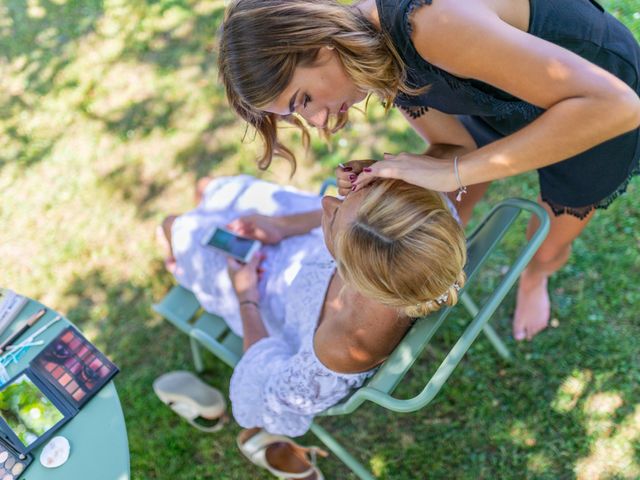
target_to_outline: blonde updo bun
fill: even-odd
[[[347,282],[363,294],[384,304],[398,309],[410,317],[420,317],[433,312],[444,306],[454,305],[458,300],[458,289],[464,285],[465,277],[463,269],[466,262],[466,242],[462,228],[452,215],[442,194],[393,179],[375,181],[361,205],[354,221],[336,240],[336,254],[339,273]]]

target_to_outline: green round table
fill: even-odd
[[[78,414],[54,434],[66,437],[71,447],[70,456],[66,463],[57,468],[51,469],[43,467],[39,461],[42,445],[32,452],[34,460],[19,479],[25,480],[127,480],[131,477],[127,434],[123,412],[114,383],[110,381],[80,410]],[[71,323],[61,315],[62,319],[55,323],[34,340],[44,340],[44,345],[31,347],[18,361],[7,367],[8,375],[13,376],[27,367],[30,361],[62,330]],[[0,343],[13,332],[30,316],[43,307],[40,303],[30,300],[0,339]],[[57,316],[57,312],[47,309],[46,314],[24,333],[16,343],[27,337]]]

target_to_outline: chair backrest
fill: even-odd
[[[452,308],[445,308],[417,321],[386,361],[381,365],[376,373],[370,380],[347,399],[325,411],[323,415],[336,415],[350,413],[366,400],[368,400],[395,411],[412,411],[422,408],[435,396],[487,321],[506,295],[547,234],[549,226],[549,219],[544,209],[532,202],[519,199],[509,199],[497,204],[468,238],[468,260],[465,270],[467,274],[466,289],[472,284],[480,268],[486,261],[522,211],[529,211],[540,219],[540,225],[532,237],[523,247],[499,285],[486,301],[465,332],[452,349],[421,392],[411,399],[397,399],[391,395],[427,345],[450,312]]]

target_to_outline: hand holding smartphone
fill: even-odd
[[[215,227],[202,239],[202,245],[212,247],[241,262],[248,263],[253,256],[261,247],[261,243],[256,240],[240,236],[228,230],[221,227]]]

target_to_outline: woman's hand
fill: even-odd
[[[336,167],[335,174],[337,183],[338,193],[340,195],[345,196],[352,191],[354,183],[364,168],[376,163],[375,160],[355,160],[346,163],[342,166]]]
[[[284,232],[282,227],[280,218],[256,214],[252,214],[238,218],[229,223],[226,228],[235,233],[241,236],[257,240],[265,244],[275,244],[280,242],[285,237]]]
[[[401,153],[397,155],[385,154],[383,161],[376,162],[364,168],[353,184],[356,188],[352,191],[357,191],[377,178],[395,178],[428,189],[443,192],[450,192],[456,190],[459,186],[454,175],[454,160],[437,158],[425,155],[419,155],[407,153]]]
[[[230,257],[227,259],[228,273],[234,290],[239,302],[246,300],[259,303],[258,283],[263,271],[260,266],[262,261],[267,257],[261,252],[257,252],[248,263],[244,264]]]

